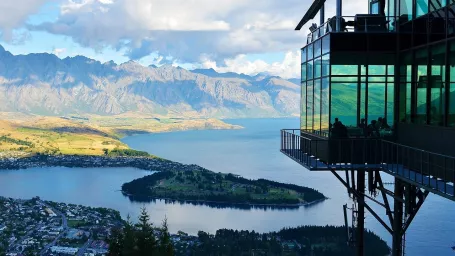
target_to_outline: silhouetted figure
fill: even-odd
[[[379,0],[379,14],[385,16],[386,2],[386,0]]]
[[[362,130],[362,134],[363,136],[367,136],[367,128],[366,119],[364,118],[362,118],[360,124],[359,123],[359,128],[363,129]]]
[[[379,131],[377,127],[377,122],[376,120],[372,120],[370,124],[367,129],[368,129],[368,136],[371,137],[378,137],[379,135]]]

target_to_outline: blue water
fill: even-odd
[[[186,204],[167,204],[161,201],[144,204],[132,202],[118,191],[122,183],[148,174],[148,172],[130,168],[36,168],[25,170],[0,172],[0,196],[19,198],[28,198],[39,196],[47,200],[113,208],[119,210],[124,217],[130,215],[134,220],[138,215],[140,207],[145,206],[150,214],[154,222],[158,224],[167,216],[172,233],[180,230],[195,234],[200,230],[213,232],[220,228],[248,229],[260,232],[275,231],[285,227],[291,227],[301,225],[343,225],[342,204],[352,204],[344,188],[334,176],[326,172],[310,172],[280,153],[279,148],[280,139],[279,130],[283,128],[296,128],[300,125],[298,119],[258,119],[256,120],[226,120],[231,123],[242,125],[246,129],[236,130],[193,131],[155,134],[145,134],[125,138],[124,142],[136,149],[145,150],[156,155],[180,162],[197,164],[217,172],[230,172],[250,178],[264,178],[317,188],[330,199],[311,207],[302,207],[296,210],[268,210],[258,209],[246,210],[225,208],[218,209],[205,206]],[[451,217],[455,212],[455,203],[431,194],[408,231],[406,255],[455,255],[450,247],[455,245],[455,226]],[[371,215],[367,214],[366,226],[390,243],[390,237],[387,232]],[[370,203],[380,214],[386,221],[385,210]]]

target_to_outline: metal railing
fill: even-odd
[[[377,138],[356,138],[334,139],[323,138],[314,134],[312,130],[285,129],[281,131],[281,151],[285,154],[310,170],[346,170],[364,168],[371,168],[378,169],[406,180],[417,185],[424,186],[436,193],[443,194],[444,196],[454,197],[455,170],[455,157],[435,153]]]
[[[330,18],[324,23],[309,33],[307,39],[307,43],[310,43],[328,33],[339,32],[350,32],[373,33],[378,32],[382,33],[389,32],[395,32],[395,22],[398,18],[394,16],[366,16],[359,15],[357,16],[348,16],[334,17]]]

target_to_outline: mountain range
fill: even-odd
[[[166,65],[158,67],[152,65],[147,67],[131,61],[118,65],[112,61],[104,63],[82,56],[70,57],[60,59],[56,55],[44,53],[23,55],[13,55],[0,46],[0,111],[54,116],[71,114],[86,115],[115,115],[129,113],[139,113],[147,115],[197,117],[210,118],[273,117],[294,116],[299,114],[300,88],[297,78],[288,80],[265,74],[259,74],[255,76],[233,73],[219,73],[212,69],[198,69],[190,71],[182,68]]]

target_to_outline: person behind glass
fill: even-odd
[[[332,137],[335,138],[346,138],[348,135],[347,131],[347,127],[337,118],[335,118],[335,121],[333,125],[332,132]]]
[[[379,3],[379,14],[383,16],[385,16],[386,0],[379,0],[378,3],[379,1],[378,5]]]
[[[362,118],[360,124],[359,123],[359,128],[363,129],[362,130],[362,132],[363,136],[367,136],[367,128],[366,119],[364,118]]]
[[[370,124],[369,124],[367,128],[368,136],[371,137],[378,137],[379,135],[379,129],[377,127],[377,122],[376,120],[372,120]]]
[[[383,122],[383,118],[381,117],[379,117],[378,120],[375,125],[376,129],[378,130],[382,129]]]

